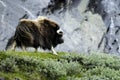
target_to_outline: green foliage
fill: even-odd
[[[1,76],[8,80],[13,80],[16,78],[20,79],[21,80],[60,80],[120,80],[120,57],[114,55],[110,55],[101,53],[91,54],[83,54],[69,53],[59,52],[59,54],[58,56],[48,53],[44,53],[20,52],[0,52],[0,78]]]
[[[53,60],[49,59],[51,60],[46,60],[42,62],[40,72],[47,76],[48,77],[52,79],[52,80],[62,76],[66,76],[66,72],[64,66],[61,62],[57,62],[56,60]]]
[[[74,54],[70,53],[72,54],[67,54],[63,56],[62,57],[62,58],[67,60],[69,61],[78,62],[81,66],[82,64],[82,69],[80,70],[84,73],[83,74],[82,76],[78,78],[74,78],[73,80],[75,79],[78,80],[120,80],[120,57],[118,56],[106,54],[100,53],[102,54],[95,53],[97,54]],[[69,77],[70,79],[71,80],[72,80],[73,77]]]
[[[92,69],[89,69],[86,73],[88,74],[86,75],[92,76],[93,75],[98,76],[105,79],[105,80],[109,79],[107,80],[120,80],[120,71],[119,70],[117,71],[108,67],[98,66],[100,67],[96,67]]]
[[[17,68],[16,63],[14,58],[10,57],[8,58],[6,58],[0,61],[0,71],[4,71],[3,70],[6,72],[13,72],[17,70]]]
[[[53,79],[51,80],[57,79],[61,77],[68,76],[78,75],[80,73],[81,67],[80,69],[81,66],[76,62],[69,62],[65,60],[59,60],[61,61],[55,60],[50,59],[48,60],[43,61],[40,68],[40,72],[43,73],[45,74],[43,75],[45,75],[51,79]]]

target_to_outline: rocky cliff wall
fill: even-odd
[[[114,35],[115,39],[112,38],[111,37],[111,35],[109,35],[109,30],[107,33],[108,28],[110,27],[111,23],[115,25],[116,26],[119,24],[119,11],[120,1],[118,0],[72,0],[26,0],[0,0],[0,50],[4,50],[4,49],[9,38],[14,34],[15,30],[16,27],[20,19],[24,17],[25,18],[34,19],[38,16],[46,16],[56,21],[61,27],[61,28],[64,32],[64,38],[65,42],[57,47],[56,48],[57,51],[76,52],[83,52],[81,53],[90,52],[94,52],[99,51],[103,52],[119,54],[119,36]],[[118,33],[116,34],[119,35],[119,27],[114,27],[116,29],[111,31]],[[108,47],[116,38],[115,46],[111,45]],[[110,22],[112,21],[112,18],[114,23]],[[112,47],[116,47],[117,48],[112,48]],[[115,31],[118,30],[118,32]],[[112,39],[114,40],[112,41],[111,39]]]

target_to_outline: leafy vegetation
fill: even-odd
[[[4,78],[6,80],[28,80],[120,80],[120,57],[113,55],[105,54],[101,53],[91,54],[81,54],[71,53],[59,52],[57,56],[50,53],[42,53],[24,52],[2,52],[1,50],[0,55],[0,78]]]

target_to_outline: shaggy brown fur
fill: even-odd
[[[59,31],[58,33],[59,27],[59,25],[53,21],[50,20],[44,17],[39,17],[35,20],[25,19],[21,19],[16,29],[15,35],[11,37],[8,41],[8,43],[6,47],[6,50],[9,49],[10,46],[12,46],[11,50],[12,48],[14,51],[15,47],[21,47],[24,51],[26,47],[34,47],[36,49],[39,47],[43,48],[44,50],[46,49],[50,50],[54,47],[55,47],[59,44],[63,43],[63,39],[62,38],[63,32]],[[53,51],[54,53],[54,50]]]

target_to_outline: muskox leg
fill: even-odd
[[[16,42],[14,38],[14,36],[13,36],[8,40],[5,50],[13,50],[14,51],[16,46]]]
[[[11,48],[12,51],[15,51],[16,45],[16,41],[14,41]]]
[[[54,49],[52,45],[51,49],[53,54],[57,55],[57,53]]]
[[[22,45],[22,49],[25,53],[26,51],[26,46]]]
[[[34,52],[36,53],[38,51],[38,47],[37,49],[36,47]]]

